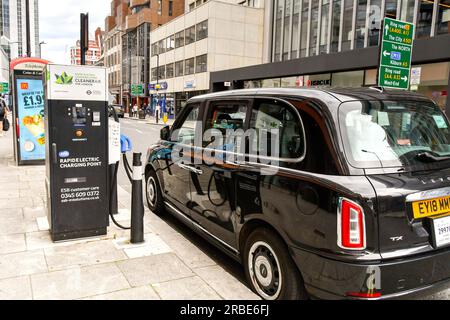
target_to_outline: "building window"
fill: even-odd
[[[283,2],[282,0],[278,0],[277,4],[275,19],[275,29],[274,50],[274,59],[272,60],[276,61],[274,62],[281,61],[281,50],[282,28],[282,22],[283,6]]]
[[[166,78],[169,79],[174,77],[174,64],[172,63],[166,65]]]
[[[308,21],[309,11],[309,5],[310,1],[308,0],[303,0],[302,6],[301,25],[301,46],[300,57],[306,57],[307,51],[307,45],[308,29],[308,25],[309,19]]]
[[[191,27],[186,29],[185,32],[185,45],[188,45],[194,42],[195,42],[195,26],[193,26]]]
[[[283,53],[282,60],[287,60],[289,56],[289,51],[290,41],[291,37],[290,34],[291,16],[292,18],[291,11],[291,0],[286,0],[285,3],[284,18],[283,35],[284,33],[283,46]]]
[[[438,15],[436,23],[436,34],[445,34],[450,33],[450,0],[440,0],[440,3],[438,7]]]
[[[198,24],[197,24],[196,28],[197,36],[197,41],[207,38],[208,34],[208,22],[207,20],[202,22]]]
[[[162,39],[164,40],[160,40],[158,43],[158,46],[159,54],[165,53],[166,50],[165,45],[165,39]]]
[[[166,51],[170,51],[174,49],[175,47],[175,40],[174,35],[172,35],[167,38],[166,39]]]
[[[431,35],[431,29],[433,13],[433,2],[431,2],[427,0],[421,0],[419,6],[419,12],[417,22],[417,38],[423,38],[430,37]]]
[[[364,72],[363,70],[359,70],[357,71],[343,72],[337,73],[333,73],[332,78],[332,86],[335,87],[361,87],[363,84],[364,76]]]
[[[152,68],[151,71],[151,81],[156,81],[157,79],[157,68]]]
[[[169,1],[168,10],[168,14],[169,16],[173,16],[173,1],[171,0]]]
[[[415,0],[403,0],[402,3],[401,9],[400,16],[399,20],[410,22],[412,23],[414,19],[414,17],[415,11],[414,13],[415,5]],[[450,1],[447,1],[448,4],[450,4]]]
[[[189,75],[194,74],[195,70],[195,58],[185,59],[185,75]]]
[[[311,19],[310,24],[311,22],[310,35],[310,41],[309,56],[312,56],[317,55],[318,29],[319,28],[318,24],[318,20],[319,2],[313,0],[311,4]]]
[[[158,76],[159,76],[158,80],[161,79],[165,79],[166,77],[165,68],[164,64],[163,66],[159,66],[159,71]]]
[[[156,42],[157,43],[153,43],[151,46],[151,51],[152,56],[154,56],[158,54],[159,54],[158,47],[158,43]]]
[[[331,42],[330,53],[334,53],[338,52],[339,48],[339,39],[340,29],[341,5],[343,0],[336,0],[334,1],[333,2],[332,17],[331,24]]]
[[[162,15],[162,0],[158,0],[158,9],[157,11],[158,15]]]
[[[185,42],[184,37],[184,30],[175,34],[175,48],[179,48],[183,46],[184,46]]]
[[[175,77],[179,77],[184,75],[184,61],[179,61],[175,63]]]
[[[195,3],[191,3],[189,6],[189,11],[191,11],[195,9]]]
[[[323,0],[322,4],[321,13],[321,22],[319,46],[319,54],[327,53],[328,51],[328,43],[330,35],[329,34],[328,27],[330,22],[329,21],[330,0]]]
[[[386,9],[385,10],[385,16],[392,19],[396,19],[397,17],[397,13],[398,1],[400,0],[386,0],[385,5]]]
[[[206,55],[197,56],[196,59],[196,73],[206,72],[207,70],[207,55],[205,54]]]
[[[300,13],[300,8],[301,0],[293,0],[294,11],[292,12],[294,13],[292,21],[292,40],[291,59],[299,58],[298,57],[298,50],[300,37],[299,33]]]
[[[377,46],[379,42],[379,38],[381,26],[381,0],[371,0],[370,5],[371,5],[368,24],[368,45],[371,46]]]
[[[342,46],[341,50],[343,51],[350,50],[351,48],[351,44],[353,36],[352,21],[353,23],[353,0],[343,0],[344,2],[344,8],[343,29],[342,42]]]
[[[365,33],[367,6],[367,0],[358,0],[357,7],[356,29],[355,34],[355,44],[354,48],[364,48],[365,46]]]

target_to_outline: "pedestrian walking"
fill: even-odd
[[[3,125],[4,120],[7,118],[7,114],[8,110],[6,102],[3,97],[2,95],[0,98],[0,137],[4,136]]]
[[[137,117],[136,118],[138,117],[138,108],[137,104],[134,104],[133,109],[133,117]]]
[[[156,107],[155,116],[156,124],[159,124],[159,120],[161,113],[161,107],[159,103],[158,103]]]

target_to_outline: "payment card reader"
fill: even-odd
[[[107,83],[106,68],[97,67],[53,65],[49,64],[44,72],[46,152],[46,171],[47,213],[50,226],[50,230],[53,241],[61,241],[103,235],[107,234],[109,207],[108,148],[108,114]]]

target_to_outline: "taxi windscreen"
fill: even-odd
[[[450,166],[450,133],[449,122],[437,105],[430,102],[416,101],[353,101],[343,103],[339,108],[339,124],[342,135],[345,152],[348,162],[354,167],[363,169],[400,167],[406,170],[414,170],[434,168],[438,165]]]

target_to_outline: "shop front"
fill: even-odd
[[[302,75],[286,77],[244,81],[244,88],[268,88],[272,87],[277,88],[326,87],[340,88],[343,87],[365,87],[376,86],[377,73],[377,69],[367,69],[352,71],[331,73],[308,75]],[[418,92],[426,96],[432,100],[444,110],[445,110],[448,97],[448,90],[450,70],[450,62],[436,63],[413,65],[410,88],[411,91]]]

